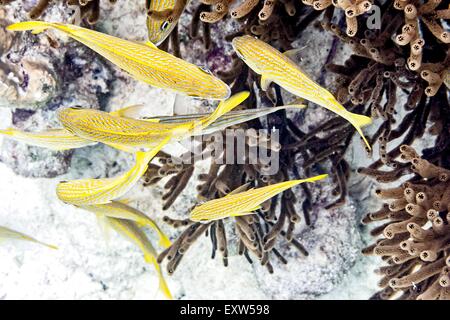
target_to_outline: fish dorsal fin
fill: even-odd
[[[126,106],[115,111],[110,112],[109,114],[115,116],[137,119],[139,118],[139,114],[146,108],[143,104],[138,104],[134,105]]]
[[[272,82],[272,80],[268,79],[266,76],[262,75],[261,78],[261,88],[263,91],[267,91],[269,87]]]
[[[306,48],[306,46],[302,46],[304,47],[296,48],[292,49],[284,52],[283,55],[284,55],[288,58],[294,61],[295,62],[299,62],[297,61],[301,60],[300,52],[304,49]]]
[[[247,189],[250,184],[250,182],[247,183],[238,187],[227,194],[226,196],[230,196],[231,195],[240,193],[245,191],[249,191]],[[253,189],[252,187],[250,190]]]

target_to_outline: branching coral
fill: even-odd
[[[227,234],[234,232],[238,240],[238,253],[245,256],[251,264],[255,258],[272,273],[273,268],[269,258],[274,255],[283,263],[287,261],[276,247],[281,244],[279,239],[283,239],[296,248],[303,254],[307,255],[305,248],[294,236],[294,229],[301,219],[295,208],[296,198],[293,191],[289,190],[283,193],[277,198],[266,201],[255,215],[226,219],[205,223],[195,223],[187,219],[178,220],[165,216],[164,221],[176,228],[187,227],[172,245],[159,256],[159,262],[167,259],[167,271],[172,274],[191,245],[203,234],[209,235],[212,243],[212,258],[216,256],[217,249],[221,253],[224,265],[228,264],[228,247]],[[288,180],[290,170],[297,174],[289,151],[281,151],[280,156],[280,169],[273,174],[270,170],[273,164],[265,163],[264,158],[256,157],[256,153],[266,152],[266,154],[279,153],[282,141],[278,142],[271,140],[269,134],[254,129],[259,127],[254,125],[250,128],[246,125],[240,125],[240,130],[228,130],[224,132],[215,134],[205,141],[197,155],[198,159],[204,158],[205,154],[212,152],[211,162],[208,173],[199,175],[198,196],[198,201],[205,201],[224,196],[233,190],[247,183],[249,188],[262,186]],[[151,184],[160,180],[163,176],[172,175],[164,186],[168,191],[162,196],[165,201],[164,209],[168,208],[180,194],[193,174],[196,157],[189,155],[188,164],[182,165],[177,164],[167,155],[160,153],[158,156],[162,165],[150,167],[145,176],[145,182]],[[312,196],[308,189],[304,187],[306,195],[302,207],[305,220],[309,224],[309,212],[311,208]],[[244,135],[246,147],[249,152],[238,159],[238,139]],[[282,124],[278,116],[275,116],[279,128]],[[287,133],[282,140],[291,139]],[[236,157],[235,162],[231,161],[230,156]],[[226,232],[228,226],[233,228]],[[280,118],[286,119],[283,113]]]
[[[201,2],[193,16],[193,20],[191,26],[191,36],[196,35],[201,22],[208,31],[210,29],[204,25],[220,22],[229,13],[231,17],[241,22],[241,29],[236,34],[230,35],[226,38],[231,38],[236,35],[249,34],[257,36],[264,41],[269,42],[278,41],[282,49],[286,50],[291,48],[291,44],[299,30],[298,26],[304,20],[300,19],[303,12],[300,9],[299,4],[294,1],[288,0],[278,1],[266,0],[268,1],[249,0],[236,4],[231,0],[215,1],[205,0]],[[210,39],[204,42],[209,43]],[[206,11],[209,7],[211,11]]]
[[[346,25],[346,34],[350,37],[356,36],[358,29],[358,21],[357,17],[362,15],[370,11],[372,7],[373,1],[365,0],[301,0],[304,4],[312,7],[316,10],[322,11],[323,10],[327,10],[329,11],[325,14],[332,17],[334,8],[342,9],[345,13]]]
[[[340,94],[343,99],[353,99],[352,103],[371,103],[377,100],[381,100],[378,94],[381,90],[382,83],[391,81],[402,90],[414,85],[423,85],[426,96],[433,96],[437,93],[450,66],[449,54],[445,32],[443,30],[440,37],[436,37],[436,32],[430,33],[419,26],[417,15],[419,11],[415,10],[415,14],[411,16],[407,14],[403,15],[396,10],[398,1],[392,4],[388,1],[383,7],[384,11],[381,20],[381,28],[378,32],[366,26],[361,31],[362,37],[352,36],[352,38],[344,34],[337,25],[330,23],[329,19],[324,19],[322,26],[336,35],[342,41],[347,43],[352,47],[355,56],[350,57],[345,66],[329,66],[331,70],[346,76],[354,81],[343,82]],[[424,8],[420,13],[420,18],[431,16],[435,19],[449,13],[447,9],[436,9],[441,1],[431,1],[419,7],[428,8],[426,16]],[[415,79],[415,73],[408,70],[417,72],[425,81],[421,82]],[[408,43],[411,47],[409,56],[404,46]],[[359,73],[348,73],[350,68],[358,69]],[[402,33],[397,35],[394,42],[391,38],[400,29]],[[390,80],[385,81],[375,78],[381,75]],[[430,2],[435,2],[435,4],[430,9]],[[419,91],[419,87],[415,86],[414,91]],[[376,89],[363,91],[369,87]],[[401,27],[404,21],[408,23]],[[344,91],[348,87],[348,93]],[[391,101],[390,105],[396,105]],[[364,86],[365,82],[369,86]],[[393,98],[396,93],[392,93]],[[417,98],[417,94],[413,95]]]
[[[271,15],[281,9],[290,16],[294,16],[297,11],[295,2],[291,0],[266,0],[262,1],[258,0],[245,0],[238,4],[239,5],[232,6],[234,0],[200,0],[201,3],[211,6],[211,11],[202,11],[200,14],[200,19],[205,22],[210,23],[214,23],[224,18],[229,13],[232,18],[237,19],[248,17],[251,12],[255,10],[259,19],[262,21],[270,20],[277,15]]]
[[[374,236],[382,236],[377,242],[364,250],[364,254],[373,254],[381,257],[388,264],[378,269],[377,273],[383,276],[379,283],[382,290],[372,298],[386,299],[390,298],[409,299],[450,299],[450,285],[449,281],[450,263],[450,170],[428,161],[420,157],[413,148],[403,144],[400,157],[415,176],[396,188],[377,189],[375,193],[378,197],[389,201],[378,211],[367,215],[364,219],[363,223],[385,222],[371,231]]]
[[[395,181],[405,169],[405,165],[394,160],[400,153],[399,145],[406,144],[410,145],[424,134],[428,120],[440,122],[439,117],[446,119],[448,104],[442,84],[442,79],[450,64],[450,59],[447,45],[434,42],[434,37],[425,34],[425,51],[433,50],[433,56],[427,54],[433,61],[422,62],[419,69],[420,75],[409,66],[411,61],[407,61],[408,53],[390,38],[401,25],[404,18],[392,6],[388,5],[384,12],[381,21],[382,28],[378,31],[365,29],[362,38],[356,37],[350,38],[343,33],[338,26],[325,20],[321,25],[352,47],[354,54],[342,65],[329,64],[326,69],[338,74],[336,95],[342,103],[349,101],[355,105],[364,105],[374,118],[379,118],[383,120],[377,131],[373,134],[370,140],[372,144],[378,143],[378,151],[380,158],[367,168],[359,169],[360,173],[371,175],[384,182]],[[378,171],[384,165],[391,167],[392,171],[386,172]],[[405,92],[407,96],[402,111],[400,100]],[[436,125],[434,131],[440,128],[441,123]],[[432,100],[427,100],[427,96],[433,96]],[[420,76],[427,80],[422,82]],[[394,140],[395,146],[391,146]]]

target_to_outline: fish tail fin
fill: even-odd
[[[58,247],[54,245],[49,244],[38,240],[32,237],[25,235],[23,235],[23,237],[24,239],[46,247],[51,249],[58,250]]]
[[[11,128],[7,128],[9,129],[0,129],[0,134],[4,135],[13,136],[15,132],[15,130]]]
[[[162,247],[166,248],[170,247],[172,243],[171,242],[170,240],[164,232],[158,228],[158,230],[157,230],[160,240],[159,238],[159,243]]]
[[[140,151],[136,152],[136,165],[139,166],[143,166],[148,165],[148,164],[164,146],[170,139],[170,137],[167,137],[160,142],[159,145],[153,148],[149,151]]]
[[[145,165],[143,164],[148,164],[149,161],[152,160],[152,159],[155,153],[153,148],[152,150],[147,152],[145,151],[140,151],[136,152],[136,164],[140,164]]]
[[[215,109],[213,113],[207,117],[200,121],[200,127],[205,128],[216,120],[236,107],[249,97],[250,93],[247,91],[242,91],[232,96],[228,99],[220,102],[216,109]]]
[[[57,246],[50,244],[39,241],[38,243],[44,246],[54,250],[58,250],[59,248]]]
[[[319,175],[307,178],[306,179],[296,180],[298,184],[308,182],[313,182],[324,179],[328,177],[328,174],[321,174],[323,175]]]
[[[282,192],[288,189],[300,184],[309,182],[313,182],[324,179],[324,178],[328,177],[328,174],[321,174],[323,175],[319,175],[303,179],[293,180],[289,180],[278,184],[277,193]]]
[[[14,31],[32,31],[32,33],[37,34],[46,30],[47,29],[56,27],[56,24],[54,23],[42,21],[26,21],[24,22],[20,22],[12,24],[6,27],[7,30]]]
[[[144,225],[146,225],[150,227],[155,230],[159,237],[159,243],[162,247],[167,248],[172,244],[168,237],[152,219],[148,218],[144,223]]]
[[[363,140],[370,152],[371,148],[371,147],[368,141],[364,135],[361,128],[372,123],[372,119],[369,117],[362,115],[349,112],[348,113],[346,117],[346,118],[353,126],[357,131]]]
[[[160,265],[159,265],[154,257],[150,255],[145,254],[144,257],[147,262],[153,264],[158,275],[159,281],[159,288],[162,293],[169,299],[172,301],[173,297],[167,284],[163,275]]]

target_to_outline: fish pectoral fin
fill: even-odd
[[[146,254],[144,254],[144,258],[147,263],[149,263],[153,264],[158,275],[159,281],[159,289],[166,297],[167,298],[171,300],[173,299],[173,297],[168,286],[166,282],[160,266],[157,262],[155,258]]]
[[[262,75],[261,77],[261,81],[260,85],[262,90],[265,91],[267,91],[269,87],[272,82],[272,80],[268,79],[266,76]]]

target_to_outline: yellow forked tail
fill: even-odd
[[[313,182],[324,179],[329,176],[327,175],[329,174],[321,174],[323,175],[319,175],[312,177],[308,178],[299,180],[297,180],[298,183]]]
[[[240,104],[247,99],[250,94],[247,90],[234,95],[225,101],[221,101],[215,110],[208,116],[201,120],[199,124],[201,128],[205,128],[216,120],[236,107]],[[197,125],[194,126],[197,127]]]
[[[362,138],[368,149],[371,150],[371,147],[369,143],[364,135],[361,128],[372,123],[372,122],[371,118],[366,116],[349,112],[348,111],[345,117],[354,127],[360,135]]]
[[[154,257],[146,254],[147,255],[144,255],[146,263],[147,262],[153,264],[158,275],[159,279],[159,288],[168,299],[172,300],[174,298],[173,297],[167,284],[162,273],[162,271],[160,265],[159,265]]]
[[[170,240],[167,236],[152,219],[148,218],[145,224],[155,230],[159,237],[159,243],[162,247],[167,248],[172,244]]]
[[[70,30],[69,29],[60,24],[42,21],[24,21],[26,22],[21,22],[12,24],[7,27],[6,29],[12,31],[26,31],[30,30],[31,31],[35,34],[45,31],[47,29],[52,28],[56,28],[66,32]]]

